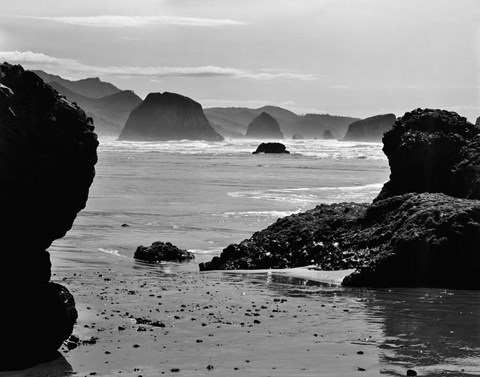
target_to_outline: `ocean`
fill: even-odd
[[[51,251],[70,249],[98,254],[107,253],[130,258],[138,245],[149,245],[155,241],[169,242],[195,253],[198,261],[208,260],[230,244],[239,242],[281,217],[312,208],[318,204],[344,201],[369,202],[378,194],[389,173],[388,163],[379,143],[360,143],[323,140],[293,140],[285,142],[291,153],[280,155],[251,155],[261,141],[255,140],[229,140],[222,142],[189,141],[147,142],[125,142],[106,137],[100,139],[99,160],[86,208],[79,214],[71,231],[62,239],[55,242]]]
[[[312,208],[318,204],[347,201],[369,202],[377,195],[389,175],[389,168],[380,143],[364,143],[323,140],[289,140],[284,142],[291,153],[282,155],[252,155],[260,140],[227,140],[223,142],[182,141],[160,142],[120,142],[104,136],[100,141],[97,171],[86,208],[79,214],[72,229],[51,247],[54,277],[73,290],[79,309],[90,316],[82,318],[76,332],[82,337],[105,317],[102,327],[111,330],[99,333],[102,351],[89,354],[87,348],[65,354],[64,367],[51,366],[58,372],[132,376],[153,376],[179,369],[178,375],[195,376],[214,373],[205,369],[206,364],[214,363],[216,375],[269,376],[314,376],[376,375],[405,376],[408,369],[414,369],[422,376],[480,376],[480,297],[477,292],[436,289],[355,289],[263,273],[198,272],[198,263],[209,260],[229,244],[239,242],[284,216]],[[164,308],[159,318],[168,325],[160,340],[130,335],[122,336],[112,319],[121,316],[129,302],[141,317],[158,305]],[[132,259],[138,245],[149,245],[155,241],[169,242],[195,253],[195,263],[168,263],[152,266]],[[261,309],[277,308],[261,318],[261,327],[251,332],[241,321]],[[145,292],[143,297],[135,283],[124,289],[126,293],[137,292],[137,296],[116,296],[121,287],[136,281]],[[115,364],[106,364],[104,350],[118,353]],[[121,346],[136,341],[141,345],[141,357],[130,347]],[[92,312],[96,299],[106,308]],[[197,317],[184,319],[184,308]],[[205,333],[214,324],[218,332]],[[145,304],[145,308],[133,301],[135,297]],[[208,336],[220,344],[207,343]],[[192,292],[192,283],[201,294]],[[203,335],[203,343],[193,341]],[[68,270],[75,271],[75,276],[69,276]],[[131,322],[120,322],[128,327]]]

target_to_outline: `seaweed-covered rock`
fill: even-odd
[[[406,113],[384,137],[384,150],[389,158],[392,171],[391,178],[373,204],[342,203],[330,205],[321,205],[312,210],[284,218],[236,245],[231,245],[224,249],[220,256],[200,265],[200,270],[221,269],[247,269],[295,267],[314,264],[325,270],[356,268],[356,272],[344,279],[343,284],[354,286],[422,286],[452,288],[480,289],[480,201],[471,198],[480,198],[480,131],[457,114],[441,110],[418,110]]]
[[[76,312],[73,298],[64,287],[49,283],[51,272],[49,254],[46,250],[54,240],[62,237],[71,227],[78,212],[85,207],[90,186],[95,174],[94,166],[97,160],[96,150],[98,143],[92,122],[81,109],[61,96],[32,72],[26,71],[21,67],[3,63],[0,67],[0,249],[2,261],[0,268],[0,327],[2,335],[0,342],[2,360],[9,360],[10,364],[23,363],[53,353],[71,333],[76,317]]]
[[[459,199],[443,194],[422,193],[424,194],[408,194],[393,197],[374,203],[360,220],[361,231],[351,235],[351,246],[360,249],[368,248],[370,251],[361,268],[344,280],[344,285],[361,286],[421,286],[476,289],[480,289],[480,202],[476,200]]]
[[[194,259],[194,254],[186,250],[179,249],[177,246],[173,245],[169,242],[164,243],[158,241],[153,243],[148,247],[143,246],[139,246],[136,250],[134,254],[134,258],[140,260],[151,263],[157,263],[163,261],[168,261],[179,262],[188,261]]]
[[[396,121],[392,129],[383,136],[383,150],[389,161],[391,172],[390,179],[384,186],[377,199],[381,199],[409,192],[440,192],[457,197],[480,198],[480,169],[478,148],[480,129],[456,113],[443,110],[417,109],[404,115]]]
[[[286,147],[284,144],[280,143],[261,143],[257,148],[252,154],[267,153],[275,153],[279,154],[286,153],[286,154],[290,153],[287,149],[286,151]]]
[[[331,270],[347,268],[354,268],[361,265],[362,257],[344,253],[342,235],[354,228],[359,226],[358,220],[366,211],[368,204],[344,203],[329,205],[320,205],[313,209],[299,214],[295,214],[279,219],[264,230],[254,233],[252,237],[237,244],[230,245],[224,249],[219,257],[215,257],[209,262],[200,264],[200,270],[266,269],[264,268],[288,268],[316,264],[322,269]],[[357,253],[354,249],[350,253]]]
[[[366,204],[344,203],[318,206],[314,209],[301,214],[296,214],[282,219],[237,245],[231,245],[224,249],[220,256],[200,265],[200,270],[223,269],[255,269],[296,267],[315,264],[323,270],[358,269],[355,273],[344,280],[344,285],[363,286],[423,286],[461,288],[480,288],[480,249],[480,203],[474,200],[457,199],[443,194],[415,194],[411,193],[378,201],[370,206]]]

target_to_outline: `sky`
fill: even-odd
[[[70,79],[98,77],[123,89],[130,89],[143,98],[150,92],[176,92],[190,97],[207,107],[258,107],[269,104],[283,107],[298,113],[324,113],[362,117],[392,112],[399,116],[418,107],[440,108],[455,111],[473,121],[480,115],[480,0],[81,0],[1,0],[0,27],[0,60],[22,65],[27,69],[38,69]]]

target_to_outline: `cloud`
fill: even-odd
[[[78,64],[77,62],[71,59],[67,59],[57,58],[46,55],[42,53],[35,53],[31,51],[19,52],[21,51],[0,51],[0,60],[18,64],[32,64],[49,65],[53,65]]]
[[[118,28],[132,27],[133,28],[162,25],[171,25],[188,26],[209,27],[232,26],[244,25],[245,22],[229,19],[217,19],[203,18],[185,17],[163,16],[130,16],[108,15],[99,15],[97,16],[89,16],[41,17],[25,17],[32,19],[48,21],[72,25],[95,27]]]
[[[316,80],[318,76],[289,71],[277,71],[257,69],[250,70],[226,67],[211,66],[191,67],[176,67],[154,66],[141,67],[135,66],[109,66],[105,67],[85,65],[77,60],[51,57],[42,53],[37,53],[29,51],[24,52],[14,51],[0,52],[0,60],[4,60],[11,63],[24,64],[27,69],[49,69],[53,70],[55,74],[66,75],[71,77],[76,75],[82,77],[96,75],[102,76],[131,77],[141,77],[153,79],[158,79],[172,77],[200,78],[205,77],[221,77],[237,79],[270,80],[282,79],[293,80]]]
[[[161,66],[139,67],[129,67],[116,66],[112,67],[107,67],[97,68],[97,71],[105,74],[123,76],[136,76],[157,78],[168,77],[228,77],[242,79],[252,79],[263,80],[284,79],[307,80],[312,80],[317,79],[315,75],[292,72],[266,72],[263,70],[252,70],[213,66],[189,67],[165,67]]]

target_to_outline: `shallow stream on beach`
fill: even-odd
[[[285,141],[291,155],[251,155],[259,141],[130,143],[104,139],[100,147],[97,174],[86,209],[79,215],[72,230],[52,246],[53,279],[66,285],[74,294],[80,316],[74,332],[82,339],[98,338],[94,345],[82,345],[69,351],[64,346],[61,359],[25,371],[7,375],[29,376],[100,375],[131,376],[324,376],[375,375],[404,376],[410,368],[422,376],[480,376],[480,296],[477,292],[429,289],[354,289],[270,273],[198,272],[198,263],[210,259],[230,243],[239,242],[283,216],[311,208],[317,204],[344,201],[372,201],[388,177],[388,164],[379,144],[315,140]],[[133,260],[133,252],[138,245],[149,245],[155,241],[167,241],[196,253],[195,263],[152,266]],[[137,318],[161,322],[164,326],[158,327],[140,323]]]

